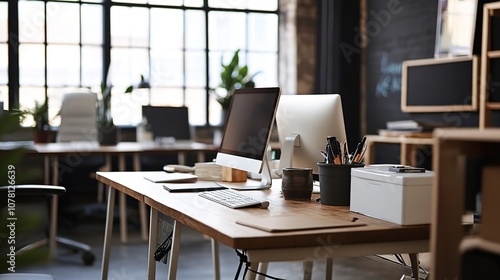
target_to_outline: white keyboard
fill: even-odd
[[[268,208],[270,202],[266,201],[260,201],[252,197],[235,190],[229,189],[225,189],[221,190],[199,192],[199,196],[210,200],[233,209],[252,206],[258,206],[261,208]]]

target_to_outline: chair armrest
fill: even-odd
[[[59,195],[65,193],[66,189],[65,188],[61,186],[45,185],[16,185],[14,186],[0,186],[0,194],[5,193],[6,193],[10,190],[15,190],[16,194],[48,194]]]

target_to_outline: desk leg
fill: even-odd
[[[101,280],[106,280],[108,277],[109,262],[110,248],[112,235],[114,215],[115,197],[116,190],[112,187],[108,187],[108,201],[107,205],[106,224],[104,240],[103,251],[102,261],[101,276]]]
[[[199,151],[198,153],[197,151],[197,162],[205,162],[205,153],[203,151]]]
[[[119,196],[120,204],[120,224],[121,242],[126,243],[128,238],[127,237],[127,213],[126,208],[127,210],[126,201],[126,197],[125,193],[121,192],[120,192]],[[125,164],[125,157],[123,154],[119,154],[119,169],[120,171],[124,171],[126,169]]]
[[[326,265],[325,278],[326,280],[330,280],[332,279],[333,271],[333,260],[334,259],[330,258],[326,260]]]
[[[213,239],[211,239],[212,250],[212,254],[214,270],[214,279],[219,280],[220,278],[220,267],[219,250],[219,246],[218,242]]]
[[[260,262],[258,268],[258,272],[267,274],[268,267],[269,263],[267,262]],[[258,275],[257,280],[265,280],[266,277],[262,275]]]
[[[147,241],[148,239],[146,212],[146,206],[144,202],[140,201],[138,201],[139,207],[139,211],[141,230],[141,234],[143,241]],[[140,155],[136,153],[134,154],[133,155],[133,162],[134,170],[137,171],[141,171]]]
[[[410,253],[409,256],[411,264],[412,270],[412,277],[415,279],[419,279],[419,271],[418,254],[416,253]]]
[[[410,165],[410,161],[408,155],[409,144],[403,143],[401,143],[400,146],[400,164],[405,165]]]
[[[187,164],[186,163],[186,154],[183,152],[178,152],[178,164],[183,165]]]
[[[312,261],[304,261],[303,264],[303,268],[304,272],[303,279],[306,280],[311,280],[312,275],[313,263]]]
[[[57,238],[58,208],[58,195],[53,195],[51,203],[51,219],[50,223],[49,244],[49,257],[51,260],[55,256],[57,249],[56,236]],[[53,173],[52,184],[56,186],[59,184],[59,166],[57,157],[54,157],[52,160]]]
[[[174,226],[172,240],[172,246],[170,254],[169,263],[169,268],[168,279],[173,280],[175,280],[177,271],[179,252],[180,254],[180,241],[182,229],[183,225],[179,222],[176,219],[174,222]]]
[[[153,257],[155,251],[157,246],[157,239],[158,217],[158,212],[155,208],[151,208],[150,215],[150,227],[149,234],[148,257],[148,272],[147,279],[155,280],[156,268],[156,263]]]

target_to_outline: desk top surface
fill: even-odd
[[[429,225],[403,226],[351,212],[347,206],[332,206],[322,205],[316,202],[317,194],[313,194],[311,201],[298,201],[284,200],[281,191],[281,180],[273,180],[273,188],[266,190],[246,191],[246,193],[260,199],[269,201],[270,205],[268,209],[253,208],[233,209],[223,206],[200,197],[195,193],[170,193],[163,189],[162,184],[150,182],[144,179],[140,172],[98,172],[97,176],[98,180],[141,201],[183,224],[211,237],[229,247],[241,249],[264,249],[319,246],[327,244],[355,244],[402,241],[425,240],[429,238]],[[287,217],[294,216],[298,219],[309,219],[330,217],[345,221],[352,221],[367,224],[358,227],[305,230],[273,233],[237,224],[237,220],[259,217],[265,223],[280,216]]]
[[[0,150],[7,150],[17,148],[24,148],[26,153],[39,154],[64,154],[73,152],[80,153],[87,153],[91,154],[100,153],[144,153],[167,152],[198,151],[218,151],[218,146],[210,144],[201,143],[192,141],[179,141],[173,144],[159,145],[154,143],[122,142],[115,145],[106,146],[90,141],[57,143],[35,144],[26,141],[14,142],[0,142]]]

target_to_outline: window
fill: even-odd
[[[141,105],[189,106],[191,125],[219,125],[221,118],[221,108],[209,90],[218,86],[222,60],[226,64],[236,50],[240,49],[240,62],[249,66],[250,73],[258,73],[255,78],[256,86],[278,86],[278,9],[277,0],[125,0],[109,0],[109,12],[100,0],[74,1],[59,1],[19,0],[17,20],[19,24],[19,102],[21,107],[32,107],[35,100],[42,101],[46,95],[49,99],[49,114],[53,125],[58,125],[57,114],[63,94],[69,91],[91,90],[100,93],[100,83],[105,79],[113,86],[112,112],[116,125],[137,124],[141,121]],[[7,86],[8,80],[7,67],[7,27],[8,3],[0,0],[0,86],[0,101],[8,99]],[[151,84],[149,88],[137,88],[130,94],[123,93],[126,87],[138,84],[142,77]],[[105,69],[105,61],[110,61],[109,69]]]
[[[7,2],[0,2],[0,103],[0,111],[8,108],[8,86],[7,88],[8,80],[8,46],[7,41],[8,43],[8,20],[8,6]]]

